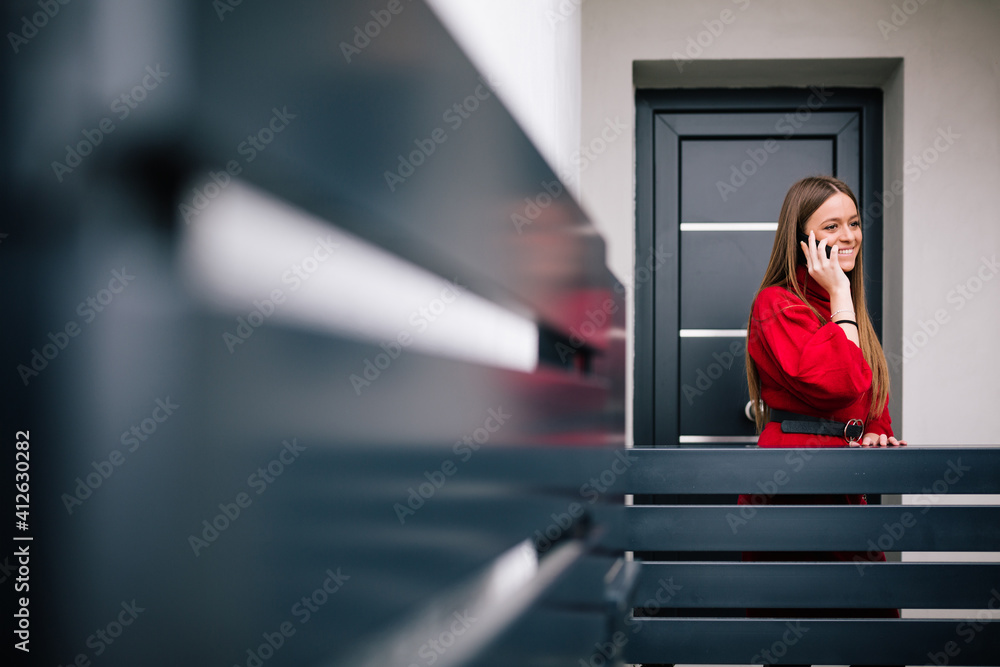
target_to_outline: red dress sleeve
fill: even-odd
[[[855,402],[871,388],[872,373],[859,347],[849,340],[840,326],[832,323],[821,324],[812,310],[791,293],[779,286],[762,290],[754,304],[748,342],[750,354],[761,371],[767,374],[772,381],[804,402],[827,414]]]

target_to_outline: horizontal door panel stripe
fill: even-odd
[[[680,337],[688,337],[692,338],[701,337],[746,337],[746,329],[680,329],[679,332]]]
[[[682,222],[680,225],[680,231],[760,231],[777,231],[778,222]]]

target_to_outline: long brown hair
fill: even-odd
[[[796,267],[800,253],[797,233],[803,231],[806,221],[825,201],[835,194],[842,193],[850,197],[860,214],[857,199],[845,182],[830,176],[812,176],[796,182],[787,193],[780,212],[774,243],[765,275],[754,299],[765,288],[777,285],[786,287],[811,309],[822,325],[825,321],[807,299],[796,278]],[[860,347],[864,358],[872,370],[871,404],[868,418],[877,418],[881,413],[888,396],[889,378],[885,356],[870,319],[865,300],[863,277],[863,242],[859,248],[854,268],[847,273],[859,332]],[[751,405],[764,408],[754,410],[757,432],[761,432],[769,419],[769,408],[760,400],[760,379],[747,344],[746,369]],[[752,312],[747,324],[749,337],[753,317]]]

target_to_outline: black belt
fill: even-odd
[[[783,433],[809,434],[842,437],[850,443],[859,441],[864,434],[864,422],[859,419],[852,419],[847,422],[840,422],[819,417],[780,410],[770,409],[770,422],[779,422]]]

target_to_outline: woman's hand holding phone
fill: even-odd
[[[854,306],[850,288],[850,282],[840,265],[837,245],[832,246],[832,256],[827,256],[827,238],[816,244],[814,231],[809,233],[809,243],[800,241],[800,245],[806,258],[808,273],[830,296],[830,312],[853,311]],[[846,323],[840,326],[849,340],[860,347],[860,336],[857,326]],[[853,319],[848,316],[844,319]]]
[[[800,241],[808,244],[810,237],[802,232],[798,232],[797,234]],[[831,256],[831,252],[832,248],[828,245],[826,248],[826,255],[828,258]],[[815,244],[818,245],[820,241],[816,241]]]
[[[848,300],[847,308],[851,308],[850,299],[850,283],[848,278],[841,268],[837,254],[839,248],[836,244],[827,250],[827,239],[816,242],[814,232],[810,232],[808,236],[809,242],[800,241],[800,247],[805,255],[808,272],[813,279],[831,295],[831,309],[838,310],[833,304],[833,300],[838,293],[846,293]]]

